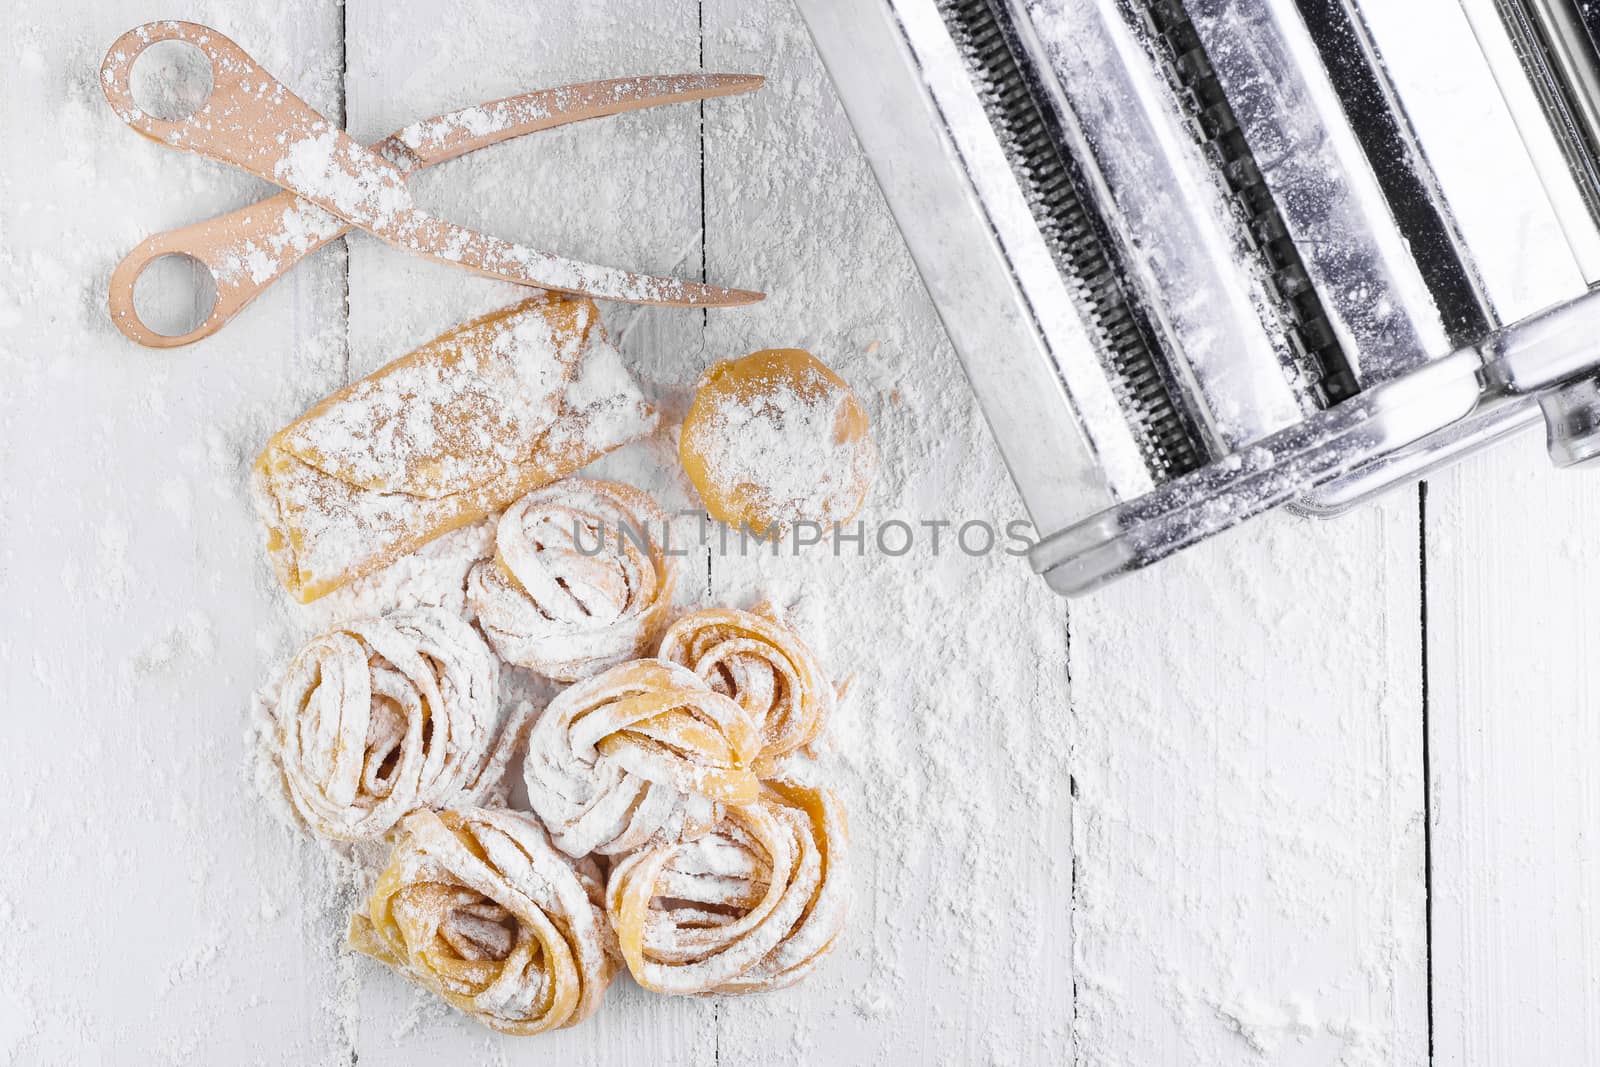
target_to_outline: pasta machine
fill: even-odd
[[[1058,592],[1080,594],[1280,505],[1330,516],[1543,420],[1553,462],[1573,466],[1600,455],[1600,14],[1594,0],[797,0],[1041,537],[1030,560]]]

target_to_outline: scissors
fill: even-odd
[[[159,349],[187,345],[214,334],[261,292],[313,251],[358,227],[397,248],[515,284],[636,304],[715,307],[744,305],[761,300],[765,294],[589,264],[493,237],[438,218],[417,207],[406,183],[417,171],[494,144],[561,125],[669,104],[747,93],[765,84],[760,75],[698,74],[612,79],[536,91],[449,112],[410,125],[369,148],[361,145],[274,79],[235,43],[213,29],[193,23],[164,20],[135,28],[114,42],[101,68],[101,86],[114,111],[132,128],[152,140],[225,162],[281,187],[283,191],[246,208],[204,222],[151,236],[123,258],[110,279],[109,302],[113,322],[134,342]],[[212,273],[217,297],[209,316],[191,332],[173,336],[154,331],[139,319],[132,296],[136,280],[154,260],[173,254],[189,255]],[[129,80],[134,61],[149,46],[172,39],[196,46],[211,64],[213,87],[202,105],[180,120],[152,116],[135,102]]]

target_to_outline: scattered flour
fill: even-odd
[[[290,603],[267,566],[246,490],[248,467],[269,435],[322,397],[454,324],[516,299],[517,289],[396,253],[360,235],[309,258],[210,342],[173,353],[130,348],[103,311],[110,267],[145,234],[243,206],[264,190],[231,170],[139,141],[100,101],[94,70],[126,17],[99,11],[65,34],[19,33],[11,45],[29,108],[8,112],[39,150],[34,168],[0,176],[10,207],[0,211],[0,367],[11,386],[0,398],[0,460],[19,475],[0,488],[0,590],[20,611],[0,650],[21,762],[0,760],[0,784],[17,803],[0,845],[38,861],[0,875],[0,894],[31,924],[0,939],[31,962],[5,967],[7,1002],[30,1007],[16,1027],[0,1012],[0,1063],[70,1062],[95,1045],[107,1056],[320,1064],[484,1062],[538,1055],[594,1065],[657,1049],[659,1063],[893,1062],[909,1048],[925,1059],[1051,1061],[1067,1046],[1070,825],[1067,815],[1065,610],[1015,557],[722,553],[696,545],[685,562],[678,605],[779,603],[837,678],[854,678],[821,760],[842,791],[854,832],[856,898],[841,948],[802,986],[766,997],[663,1002],[619,980],[596,1020],[523,1044],[489,1034],[339,947],[371,858],[310,842],[281,822],[239,762],[252,690],[328,622],[380,606],[460,605],[466,570],[488,547],[489,521],[456,532],[373,578],[305,608]],[[739,312],[601,309],[669,426],[597,465],[597,473],[641,486],[671,511],[693,507],[671,424],[709,362],[772,346],[808,347],[837,370],[868,406],[882,459],[865,519],[1018,518],[1015,495],[798,17],[786,4],[706,2],[706,68],[769,73],[763,93],[704,105],[706,209],[701,215],[700,107],[686,106],[541,134],[419,175],[417,200],[473,227],[655,272],[698,269],[766,287],[768,302]],[[339,70],[338,12],[301,0],[271,9],[202,1],[191,17],[214,22],[329,117],[345,108],[357,139],[373,140],[421,116],[547,84],[640,71],[694,70],[702,58],[698,10],[685,1],[621,0],[560,10],[485,0],[453,13],[453,33],[472,50],[444,49],[397,7],[347,6],[348,75]],[[21,0],[20,27],[59,25],[59,7]],[[84,746],[61,746],[62,729],[83,730]],[[116,871],[116,907],[106,906],[106,871]],[[65,780],[94,780],[95,790],[56,790]]]

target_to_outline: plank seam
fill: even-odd
[[[338,254],[340,258],[341,296],[343,323],[341,358],[341,380],[348,383],[351,371],[351,260],[348,234],[338,240]],[[338,123],[341,130],[348,127],[349,64],[348,59],[348,14],[346,5],[341,2],[338,6],[338,46],[339,52],[338,105]],[[359,1042],[360,1012],[354,1012],[342,1032],[349,1044],[349,1067],[358,1067],[360,1059]]]
[[[706,178],[706,161],[707,149],[705,101],[697,102],[699,147],[700,237],[700,278],[703,283],[707,279],[708,256]],[[713,1064],[720,1064],[721,1024],[721,998],[712,998]],[[705,69],[704,0],[697,0],[698,67],[702,73]],[[706,554],[706,600],[710,600],[714,592],[713,569],[714,554],[708,547]],[[702,308],[702,353],[706,350],[709,338],[709,310]]]
[[[705,100],[697,102],[699,145],[700,238],[701,247],[700,280],[706,282],[708,277],[707,201],[706,192],[706,121]],[[705,72],[704,0],[697,0],[698,63],[701,72]],[[708,546],[706,553],[705,597],[709,601],[713,595],[714,588],[713,571],[713,553]],[[706,351],[709,341],[709,309],[702,308],[702,351]]]
[[[1081,1067],[1083,1061],[1078,1049],[1079,1023],[1079,999],[1076,922],[1079,868],[1075,832],[1075,810],[1078,798],[1078,786],[1075,775],[1071,771],[1071,760],[1069,756],[1069,798],[1067,820],[1069,855],[1069,911],[1067,927],[1069,942],[1070,997],[1070,1035],[1073,1063]],[[1072,658],[1072,613],[1070,605],[1065,612],[1064,631],[1064,668],[1067,684],[1069,729],[1076,731],[1076,692],[1073,683]]]
[[[1435,1061],[1435,1020],[1433,959],[1434,933],[1432,828],[1433,808],[1431,764],[1430,689],[1429,678],[1428,534],[1427,515],[1428,482],[1421,481],[1418,488],[1420,612],[1419,623],[1421,631],[1420,647],[1424,821],[1423,827],[1425,923],[1425,970],[1427,1025],[1427,1050],[1430,1067]]]
[[[341,356],[341,380],[348,383],[351,371],[351,273],[350,238],[348,234],[339,239],[339,255],[341,260],[342,304],[344,325]],[[347,38],[348,30],[347,6],[341,2],[338,6],[339,16],[339,72],[338,95],[338,121],[340,129],[348,129],[348,97],[349,75]]]

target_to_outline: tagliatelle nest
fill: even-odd
[[[648,989],[669,994],[757,992],[787,986],[802,979],[831,948],[844,922],[848,900],[847,829],[843,808],[831,792],[782,781],[766,782],[754,803],[728,806],[723,819],[708,833],[691,841],[653,845],[627,856],[614,866],[607,885],[606,904],[624,960],[635,980]]]
[[[383,836],[410,811],[476,797],[494,784],[500,766],[491,737],[497,714],[498,664],[471,626],[446,611],[415,611],[350,621],[311,640],[296,656],[278,687],[272,709],[277,731],[277,756],[290,800],[316,834],[339,840],[360,840]]]
[[[611,936],[600,905],[599,868],[591,861],[574,861],[554,848],[534,818],[509,810],[418,811],[406,819],[389,863],[364,908],[352,921],[349,941],[354,948],[381,961],[483,1023],[507,1034],[530,1035],[577,1024],[596,1012],[616,969]]]
[[[646,653],[663,625],[676,585],[677,562],[667,556],[654,535],[666,522],[653,501],[637,489],[615,482],[569,479],[526,495],[508,508],[497,524],[495,558],[475,565],[468,578],[468,599],[495,650],[507,661],[560,681],[575,681]]]
[[[751,766],[759,748],[759,736],[747,713],[729,697],[716,693],[691,670],[660,660],[637,660],[572,686],[551,702],[530,730],[524,776],[532,809],[543,820],[557,846],[573,856],[623,853],[655,841],[674,841],[704,833],[718,820],[722,803],[746,803],[754,798],[759,784]]]
[[[808,646],[776,614],[769,604],[762,604],[752,612],[718,608],[696,611],[675,621],[662,639],[658,657],[689,667],[716,691],[732,697],[751,717],[761,735],[761,748],[754,767],[759,777],[774,775],[778,762],[814,741],[824,728],[836,702],[836,693]]]

